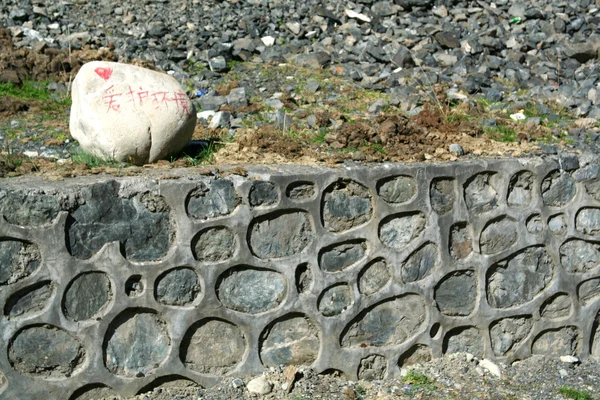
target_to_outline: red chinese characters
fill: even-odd
[[[119,101],[122,95],[126,99],[128,103],[141,106],[150,102],[154,105],[156,110],[163,108],[168,109],[170,102],[178,110],[183,110],[189,117],[190,113],[190,102],[187,96],[184,92],[152,91],[146,90],[141,86],[137,90],[128,85],[127,92],[115,93],[114,84],[105,90],[104,101],[107,106],[107,112],[111,111],[120,111],[121,104]]]

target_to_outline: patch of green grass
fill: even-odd
[[[46,88],[48,82],[35,82],[27,80],[20,86],[10,83],[4,83],[0,84],[0,96],[8,96],[24,100],[36,100],[45,101],[50,100],[51,97],[49,92]]]
[[[198,166],[212,163],[214,159],[214,155],[220,146],[212,140],[208,142],[206,147],[199,151],[197,155],[193,156],[184,153],[182,158],[186,161],[188,165],[193,166]]]
[[[402,378],[402,382],[407,385],[405,393],[411,398],[419,392],[432,391],[438,390],[434,383],[434,381],[424,374],[413,370],[411,370]]]
[[[71,159],[73,163],[80,164],[86,164],[88,167],[93,168],[102,166],[115,167],[121,166],[124,164],[115,160],[99,157],[95,155],[86,152],[82,150],[78,150],[71,155]]]
[[[359,399],[363,399],[366,393],[366,389],[362,386],[363,385],[357,384],[354,389]]]
[[[592,396],[587,392],[576,389],[565,385],[559,388],[559,393],[566,397],[566,398],[574,400],[592,400]]]
[[[321,129],[312,137],[310,141],[313,143],[318,144],[325,144],[325,137],[327,133],[328,132],[324,129]]]
[[[512,128],[508,127],[504,125],[498,125],[495,127],[485,129],[486,133],[493,139],[497,141],[504,142],[515,142],[517,139],[517,135],[516,131]]]

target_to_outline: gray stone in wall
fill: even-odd
[[[575,220],[575,224],[577,231],[584,234],[591,235],[595,235],[600,233],[600,208],[583,208],[578,212]]]
[[[80,321],[87,320],[97,315],[107,304],[113,295],[110,281],[106,274],[102,272],[89,272],[77,276],[69,285],[65,293],[62,303],[63,312],[67,318],[76,321]]]
[[[523,316],[521,317],[512,317],[504,318],[493,323],[490,328],[490,336],[492,348],[496,356],[504,356],[517,349],[524,339],[528,336],[532,329],[533,323],[531,316]]]
[[[477,357],[483,357],[483,339],[478,329],[474,327],[462,327],[460,328],[455,328],[448,333],[444,339],[444,353],[447,354],[451,353],[464,352],[472,354]]]
[[[39,268],[41,261],[41,256],[38,247],[34,244],[16,240],[8,240],[0,240],[0,285],[12,284],[30,275]]]
[[[81,259],[87,259],[97,252],[107,243],[118,241],[123,245],[125,257],[133,261],[147,261],[159,259],[165,255],[170,247],[172,237],[169,208],[162,197],[149,194],[139,195],[131,199],[119,197],[119,183],[115,181],[108,181],[91,185],[82,189],[82,195],[85,200],[85,204],[78,206],[69,216],[66,235],[69,250],[72,255]]]
[[[391,279],[391,275],[385,259],[376,259],[368,264],[359,274],[358,282],[358,286],[360,293],[369,296],[381,290]]]
[[[5,315],[13,317],[35,313],[44,309],[48,302],[54,291],[54,285],[49,281],[44,281],[46,282],[37,283],[14,294],[9,298],[5,306],[4,311]]]
[[[562,214],[557,214],[549,217],[547,225],[550,232],[556,235],[563,235],[566,231],[568,227],[567,224],[567,220],[565,215],[561,213]]]
[[[439,214],[444,214],[452,210],[456,200],[455,185],[455,180],[452,178],[436,178],[432,180],[430,188],[430,202],[433,209],[435,211]]]
[[[466,222],[460,222],[453,225],[450,229],[449,250],[451,257],[455,260],[461,260],[468,257],[472,252],[473,248],[471,235],[468,226]]]
[[[368,246],[366,240],[356,240],[347,242],[335,244],[324,248],[319,256],[319,265],[321,269],[326,272],[339,272],[344,270],[353,266],[363,259],[366,255]]]
[[[436,245],[432,243],[426,243],[410,255],[408,257],[401,267],[401,275],[403,283],[415,282],[423,279],[430,274],[430,272],[436,268],[439,263],[439,258],[438,249]]]
[[[483,172],[476,175],[465,184],[464,192],[465,202],[468,210],[478,214],[492,210],[497,207],[499,199],[498,198],[498,189],[500,177],[494,172]]]
[[[187,367],[195,371],[203,374],[224,375],[236,366],[242,360],[247,346],[246,339],[242,331],[235,325],[226,321],[214,319],[204,321],[191,327],[183,341],[181,353],[182,361]]]
[[[154,369],[162,363],[168,354],[171,341],[168,335],[165,322],[157,315],[151,312],[129,310],[122,313],[112,324],[107,333],[109,337],[105,338],[104,358],[105,366],[110,372],[116,375],[130,378],[144,376],[152,373]]]
[[[277,187],[273,183],[266,181],[257,181],[253,182],[249,192],[249,203],[252,207],[265,206],[271,206],[277,203],[279,199],[279,193]]]
[[[483,230],[480,237],[480,246],[482,254],[490,255],[501,252],[509,248],[516,243],[518,237],[517,232],[517,226],[516,221],[509,217],[504,216],[491,221]]]
[[[318,304],[318,309],[324,316],[329,317],[341,314],[343,312],[349,308],[353,303],[353,297],[351,288],[348,284],[342,283],[344,284],[337,284],[324,290]]]
[[[322,203],[322,220],[324,228],[331,232],[340,233],[355,228],[364,224],[370,220],[373,213],[372,197],[368,189],[360,183],[350,180],[340,179],[329,186],[324,192]]]
[[[192,268],[175,268],[163,273],[157,280],[155,291],[155,296],[157,301],[162,304],[173,306],[183,306],[191,304],[196,298],[200,291],[200,287],[197,274]]]
[[[294,182],[287,186],[286,193],[287,197],[293,200],[299,201],[311,199],[315,197],[316,193],[316,187],[314,183],[308,182]]]
[[[225,272],[219,279],[216,290],[219,299],[223,304],[227,308],[244,313],[256,314],[268,311],[277,307],[284,301],[287,294],[287,284],[285,279],[280,273],[270,270],[236,267]]]
[[[546,330],[539,334],[532,344],[532,354],[541,355],[561,354],[562,355],[578,355],[580,351],[581,339],[579,329],[574,326],[566,326],[562,328]]]
[[[577,239],[572,239],[560,246],[559,251],[561,263],[567,272],[576,274],[583,273],[597,269],[600,265],[600,246],[599,244]]]
[[[488,273],[487,282],[487,297],[489,305],[495,308],[507,308],[524,304],[530,301],[538,294],[545,289],[552,279],[555,267],[552,259],[543,247],[531,247],[517,253],[502,261],[492,266]]]
[[[28,226],[33,225],[41,225],[51,223],[62,209],[57,198],[54,196],[48,195],[44,193],[15,191],[0,191],[0,214],[3,214],[6,220],[11,224]]]
[[[425,214],[421,212],[417,212],[413,213],[409,213],[393,216],[385,220],[380,224],[379,231],[379,236],[382,243],[389,247],[396,249],[403,249],[410,243],[421,235],[425,229],[427,222],[427,218]]]
[[[296,268],[295,275],[295,283],[297,291],[300,294],[309,292],[312,286],[314,278],[313,277],[312,266],[308,263],[302,263]]]
[[[379,196],[386,202],[392,204],[400,204],[408,202],[416,195],[417,189],[416,181],[412,177],[406,176],[400,176],[388,179],[379,184],[378,191]]]
[[[595,318],[591,335],[592,340],[591,341],[591,347],[590,351],[591,355],[596,357],[600,356],[600,313],[599,311]]]
[[[530,171],[520,171],[510,179],[507,201],[508,205],[514,207],[528,207],[532,200],[533,175]]]
[[[21,330],[13,339],[9,346],[8,357],[14,368],[21,373],[44,379],[65,379],[72,375],[76,369],[83,361],[85,354],[80,342],[74,337],[63,329],[49,325],[34,325]]]
[[[444,277],[435,289],[434,296],[437,307],[442,314],[450,316],[468,316],[473,312],[478,295],[477,284],[474,271],[470,270],[452,272]]]
[[[529,216],[526,222],[526,227],[527,231],[531,234],[536,235],[540,234],[543,230],[543,222],[540,214],[534,214],[530,216]]]
[[[240,203],[240,199],[235,190],[232,182],[224,179],[215,179],[207,185],[201,182],[189,195],[186,204],[187,213],[193,218],[198,219],[207,219],[230,215]]]
[[[294,314],[286,318],[278,320],[267,327],[261,336],[260,347],[260,357],[263,364],[267,367],[275,367],[281,365],[310,365],[317,359],[320,346],[320,332],[313,322],[303,315]]]
[[[562,171],[553,171],[546,176],[542,182],[541,187],[542,198],[545,205],[556,207],[564,206],[572,200],[576,193],[576,185],[574,180],[569,173]]]
[[[392,345],[399,345],[405,342],[417,333],[425,323],[425,303],[419,295],[409,294],[385,300],[365,310],[354,319],[344,331],[340,339],[341,347],[365,347],[372,346],[376,347]]]
[[[600,296],[600,277],[596,277],[598,278],[593,278],[583,282],[579,286],[577,290],[578,297],[581,302],[585,305],[593,301]]]
[[[252,251],[257,257],[265,259],[287,257],[301,253],[314,239],[314,229],[312,225],[307,212],[301,211],[293,211],[284,213],[274,213],[261,217],[261,219],[253,222],[250,228],[250,246]]]
[[[572,304],[570,297],[564,293],[558,293],[545,301],[542,305],[540,309],[540,314],[542,318],[553,319],[568,317],[570,315]]]
[[[401,368],[412,365],[417,364],[429,362],[432,358],[431,350],[427,345],[417,344],[412,347],[402,355],[399,359],[398,364]]]
[[[235,235],[230,228],[223,226],[209,228],[200,232],[193,242],[192,246],[193,248],[195,258],[199,261],[204,262],[219,262],[228,260],[234,256],[238,243]]]
[[[385,357],[380,355],[369,355],[361,360],[358,371],[358,378],[362,380],[381,380],[385,378],[387,371],[387,361]]]

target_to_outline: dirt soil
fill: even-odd
[[[541,127],[528,127],[523,124],[514,125],[519,132],[518,140],[506,143],[492,140],[473,119],[481,113],[477,107],[463,104],[461,109],[439,102],[426,105],[420,114],[408,117],[395,107],[390,107],[378,115],[363,113],[351,118],[333,104],[315,112],[316,125],[311,132],[296,125],[280,127],[275,123],[249,123],[246,128],[237,129],[234,136],[219,130],[211,130],[198,122],[194,138],[202,141],[211,152],[204,163],[221,165],[286,163],[334,165],[350,160],[361,162],[379,162],[454,161],[461,157],[498,156],[519,156],[534,152],[538,149],[533,140],[549,133]],[[27,80],[69,83],[82,64],[92,60],[117,60],[110,46],[96,50],[87,48],[69,53],[45,46],[18,49],[13,45],[11,32],[0,27],[0,83],[11,83],[18,86]],[[17,136],[18,143],[26,143],[31,140],[41,141],[48,147],[70,142],[42,132],[60,130],[68,137],[68,106],[50,113],[50,117],[40,121],[39,116],[44,109],[44,101],[0,97],[0,128],[9,126],[12,120],[25,121],[25,126]],[[113,173],[129,175],[143,173],[143,168],[115,168],[111,166],[94,166],[69,161],[58,163],[49,159],[25,157],[18,151],[8,149],[5,140],[0,159],[0,176],[13,176],[25,174],[37,174],[53,179],[62,179],[70,176],[103,173]],[[197,159],[190,157],[177,157],[172,160],[146,166],[148,168],[169,168],[198,165]],[[302,114],[301,105],[284,91],[282,98],[286,112],[294,112],[294,125]],[[250,115],[258,115],[263,107],[257,102],[237,111],[223,105],[222,110],[244,112]],[[223,96],[238,85],[234,82],[227,82],[217,90]],[[460,144],[465,155],[449,152],[450,144]],[[150,66],[139,61],[137,65]],[[458,112],[458,118],[450,118]]]

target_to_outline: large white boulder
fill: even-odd
[[[150,163],[181,151],[191,138],[195,127],[196,113],[193,105],[178,82],[172,77],[166,74],[127,64],[99,61],[94,61],[84,65],[75,77],[72,87],[72,105],[70,119],[70,133],[80,144],[83,150],[98,156],[138,164]]]

